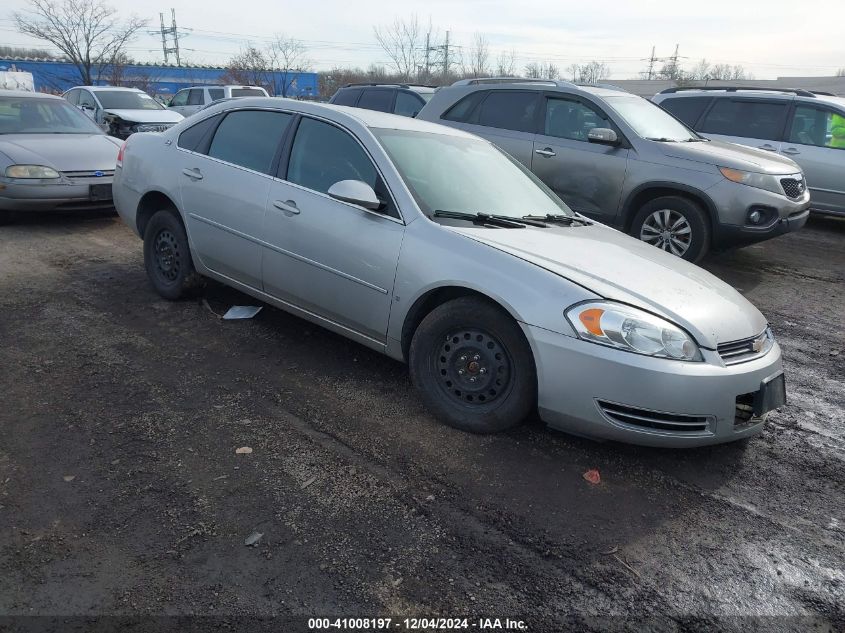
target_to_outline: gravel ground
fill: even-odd
[[[783,349],[790,404],[770,416],[764,434],[746,443],[683,451],[595,443],[546,429],[538,420],[499,436],[475,437],[438,424],[413,392],[404,366],[280,311],[267,307],[251,321],[225,322],[216,317],[232,304],[255,301],[210,282],[201,299],[170,304],[154,295],[144,277],[140,242],[113,216],[45,217],[0,228],[0,616],[0,624],[68,629],[119,620],[67,619],[71,616],[124,616],[139,626],[154,616],[205,615],[203,630],[234,627],[254,616],[250,630],[306,631],[308,616],[472,617],[522,619],[529,631],[600,630],[845,630],[845,292],[845,220],[813,219],[804,230],[754,247],[709,257],[704,266],[738,288],[766,314]],[[581,476],[595,467],[602,483],[593,486]],[[63,616],[52,620],[9,618],[28,615]],[[263,535],[254,547],[243,543],[255,531]]]

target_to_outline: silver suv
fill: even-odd
[[[574,210],[626,231],[644,241],[690,261],[698,261],[709,249],[749,244],[801,228],[807,220],[809,200],[801,170],[791,159],[762,151],[704,139],[651,102],[611,86],[580,86],[568,82],[513,79],[466,79],[437,91],[417,117],[465,130],[492,141],[532,170]]]
[[[706,137],[750,146],[788,156],[804,170],[812,197],[811,210],[824,214],[845,216],[845,98],[802,90],[779,90],[732,87],[728,88],[673,88],[656,95],[652,100],[692,128]]]

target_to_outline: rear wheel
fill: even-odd
[[[144,257],[147,274],[151,284],[158,294],[169,300],[176,300],[185,296],[195,284],[197,276],[193,266],[186,233],[181,222],[172,211],[162,210],[155,213],[147,224],[144,235]]]
[[[710,239],[710,229],[707,216],[698,204],[688,199],[678,196],[665,196],[650,201],[642,206],[632,222],[631,233],[636,238],[686,260],[694,262],[700,260],[709,249]]]
[[[477,433],[493,433],[515,426],[522,422],[536,404],[536,372],[530,348],[520,328],[512,318],[490,302],[474,297],[462,297],[443,304],[426,316],[415,332],[410,349],[409,365],[412,379],[430,410],[442,421],[461,430]]]

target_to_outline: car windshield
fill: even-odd
[[[249,97],[254,96],[261,97],[266,96],[265,92],[261,89],[257,88],[231,88],[231,97]]]
[[[437,211],[494,214],[521,219],[524,215],[574,215],[572,211],[530,172],[515,160],[486,141],[437,133],[388,129],[372,129],[387,152],[423,212],[430,215]]]
[[[666,142],[689,142],[702,140],[701,138],[654,103],[642,98],[630,96],[621,96],[617,97],[606,97],[605,101],[640,136],[645,139]]]
[[[103,134],[104,132],[84,114],[63,100],[32,97],[0,97],[0,134]]]
[[[151,97],[145,93],[125,90],[97,90],[96,95],[104,109],[154,110],[165,109],[160,104]]]

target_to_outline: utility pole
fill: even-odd
[[[171,7],[172,21],[172,30],[174,45],[175,53],[177,62],[177,66],[181,66],[180,54],[179,47],[179,39],[175,15],[175,9]],[[676,52],[677,55],[677,49]]]
[[[449,47],[450,31],[446,30],[446,36],[444,46],[443,74],[444,78],[448,78],[450,68],[449,55]]]
[[[430,53],[431,49],[430,42],[430,27],[429,30],[426,34],[425,55],[425,74],[424,81],[429,81],[430,73]]]
[[[674,54],[671,58],[671,70],[673,79],[678,79],[678,64],[679,50],[679,46],[677,43]]]
[[[171,52],[175,54],[177,66],[181,66],[179,46],[179,37],[175,15],[175,9],[171,9],[172,19],[171,27],[167,28],[164,21],[163,13],[160,13],[160,23],[161,27],[160,31],[162,40],[162,47],[165,63],[168,63],[168,56]],[[168,36],[172,36],[173,46],[168,46]]]
[[[647,78],[649,81],[653,79],[654,65],[656,60],[655,55],[655,47],[653,46],[650,58],[649,59],[649,64],[647,74]]]

